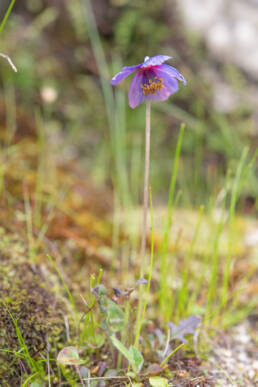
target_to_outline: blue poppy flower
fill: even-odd
[[[137,72],[132,80],[129,91],[129,104],[131,108],[134,108],[145,101],[145,99],[149,99],[161,101],[168,99],[168,97],[178,91],[178,80],[183,82],[186,86],[186,80],[177,69],[164,63],[164,62],[172,58],[170,56],[162,55],[157,55],[150,58],[146,57],[143,63],[133,66],[123,67],[121,72],[115,75],[110,82],[112,85],[116,85],[132,73],[136,71]]]

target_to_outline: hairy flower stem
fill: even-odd
[[[149,177],[150,155],[150,142],[151,120],[151,103],[148,98],[146,101],[146,115],[145,138],[145,167],[144,190],[143,217],[141,247],[140,255],[141,263],[140,276],[142,279],[144,272],[146,260],[146,245],[147,223],[148,206],[149,196]],[[143,308],[144,292],[139,290],[139,296],[135,329],[135,338],[134,345],[137,349],[142,323],[142,314]],[[142,287],[142,285],[139,286]]]
[[[144,188],[144,192],[143,215],[142,235],[141,244],[141,257],[142,261],[141,270],[141,278],[144,270],[145,262],[146,243],[147,225],[148,204],[149,186],[149,177],[150,155],[150,142],[151,120],[151,102],[148,98],[146,101],[146,116],[145,139],[145,169]]]

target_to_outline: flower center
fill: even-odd
[[[151,80],[150,78],[149,83],[144,83],[146,84],[141,85],[141,87],[143,90],[143,95],[147,95],[154,94],[154,95],[160,90],[164,87],[163,80],[163,78],[155,77],[155,78]]]

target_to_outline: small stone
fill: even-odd
[[[248,376],[251,380],[254,379],[255,375],[255,370],[252,369],[248,371]]]
[[[245,352],[241,352],[243,353],[239,353],[237,357],[239,361],[246,363],[250,363],[250,359],[248,357]]]

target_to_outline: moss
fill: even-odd
[[[62,314],[64,307],[51,290],[53,277],[42,265],[33,265],[29,263],[25,244],[19,235],[11,234],[0,228],[0,294],[1,298],[0,311],[0,348],[11,352],[0,352],[0,379],[3,386],[9,386],[17,385],[20,380],[20,372],[21,368],[18,364],[18,360],[13,353],[19,351],[20,347],[17,337],[16,329],[10,315],[10,312],[17,322],[18,326],[29,352],[31,357],[37,359],[42,351],[45,356],[46,346],[54,348],[53,342],[56,343],[63,339],[64,326]],[[30,373],[25,361],[23,361],[25,369]]]

